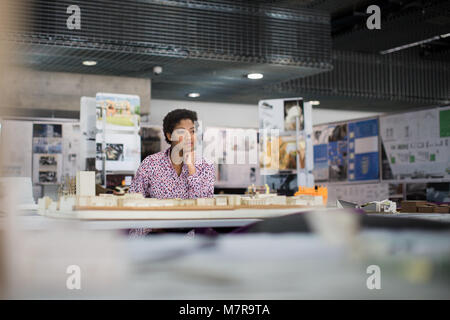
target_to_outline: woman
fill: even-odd
[[[144,159],[138,169],[130,187],[130,193],[141,193],[146,197],[164,199],[171,198],[192,199],[206,197],[213,197],[215,176],[214,165],[208,162],[195,153],[196,131],[196,126],[197,116],[196,112],[184,109],[177,109],[168,113],[163,120],[163,131],[166,140],[172,147],[158,153],[149,156]],[[148,233],[149,229],[139,229],[138,233]]]
[[[172,147],[158,153],[149,156],[145,158],[138,169],[130,187],[130,192],[141,193],[146,197],[163,199],[171,198],[192,199],[206,197],[213,197],[215,174],[213,164],[209,163],[198,155],[195,158],[196,127],[197,115],[194,111],[183,109],[177,109],[168,113],[163,120],[163,131],[166,140]]]

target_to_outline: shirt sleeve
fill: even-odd
[[[214,164],[210,164],[203,161],[199,166],[196,166],[196,170],[195,174],[188,176],[188,197],[192,199],[199,198],[206,198],[213,197],[214,193],[215,171]]]
[[[150,171],[150,164],[148,159],[144,159],[144,160],[139,167],[133,179],[129,189],[129,193],[140,193],[144,195],[144,197],[148,197],[150,196],[149,192],[150,180],[149,181],[150,174],[149,169]]]

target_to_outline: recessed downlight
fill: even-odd
[[[195,92],[191,92],[193,93],[188,93],[188,97],[192,98],[196,98],[200,96],[200,94]]]
[[[84,64],[82,65],[89,66],[95,66],[97,63],[97,61],[90,60],[87,60],[82,62]]]
[[[263,74],[259,73],[251,73],[247,75],[247,78],[250,79],[254,80],[261,79],[263,78]]]

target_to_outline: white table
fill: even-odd
[[[37,215],[21,216],[17,217],[17,223],[19,227],[24,230],[43,230],[54,227],[76,226],[83,229],[94,230],[113,230],[130,229],[143,228],[166,229],[202,228],[237,227],[245,226],[263,219],[211,219],[161,220],[94,220],[84,221],[60,219],[55,219],[42,216],[35,214]]]
[[[91,230],[118,230],[142,228],[167,229],[202,228],[239,227],[245,226],[255,222],[262,221],[262,218],[248,219],[176,219],[140,220],[85,220],[81,221],[77,220],[61,219],[51,218],[39,215],[36,213],[29,212],[29,215],[21,216],[17,216],[17,222],[20,228],[27,230],[42,230],[55,227],[75,225],[80,228]],[[376,214],[367,214],[371,216],[380,216],[400,218],[415,218],[439,221],[443,221],[450,222],[450,214],[424,213],[410,213],[382,214],[378,213]]]

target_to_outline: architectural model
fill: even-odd
[[[61,212],[66,212],[84,210],[181,210],[230,210],[242,208],[252,208],[259,209],[305,207],[324,207],[323,195],[311,194],[300,194],[290,197],[269,192],[268,186],[265,193],[254,193],[243,195],[216,195],[212,198],[184,199],[165,199],[145,198],[142,194],[136,193],[129,193],[120,196],[111,194],[105,194],[95,195],[95,172],[78,172],[76,182],[76,194],[65,194],[59,197],[58,201],[54,201],[47,196],[38,200],[38,206],[40,211]]]

